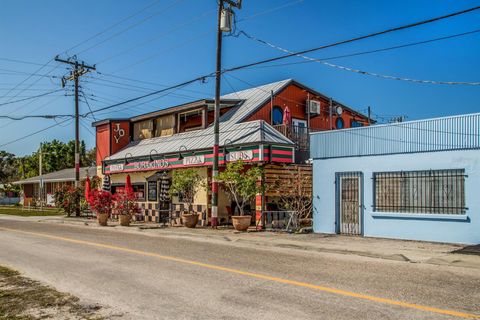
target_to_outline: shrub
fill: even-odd
[[[193,167],[188,169],[180,170],[173,171],[172,176],[172,184],[169,191],[171,195],[177,195],[181,194],[183,197],[183,199],[187,204],[189,214],[191,211],[191,206],[193,202],[195,193],[200,185],[201,178],[197,172]]]
[[[253,166],[248,169],[246,169],[242,160],[235,161],[237,162],[228,163],[226,169],[219,174],[218,178],[224,190],[228,192],[230,198],[234,200],[240,211],[240,215],[244,216],[244,206],[254,198],[257,194],[262,192],[263,186],[257,182],[262,174],[262,169],[258,167]]]
[[[137,202],[136,202],[138,198],[135,193],[131,192],[127,192],[119,192],[114,195],[113,194],[114,210],[115,214],[120,215],[129,215],[131,216],[135,214],[140,212],[140,208],[138,206]]]
[[[98,215],[101,214],[106,214],[110,215],[112,210],[113,204],[113,197],[111,193],[107,191],[99,190],[93,190],[92,195],[89,202],[91,210]]]
[[[71,215],[76,213],[76,203],[80,203],[83,197],[83,188],[79,187],[75,187],[70,185],[65,185],[55,191],[54,196],[55,202],[55,206],[63,210],[67,216],[71,216]]]

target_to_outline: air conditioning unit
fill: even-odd
[[[311,100],[307,100],[307,113],[314,114],[320,114],[321,107],[320,102],[321,101]]]

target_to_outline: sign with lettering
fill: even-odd
[[[243,151],[236,151],[228,153],[226,157],[226,160],[230,162],[231,161],[233,162],[239,160],[249,161],[253,160],[254,157],[253,150],[245,150]]]
[[[149,161],[135,162],[133,165],[134,169],[141,170],[150,169],[154,169],[165,168],[169,166],[169,162],[167,160],[163,159],[158,159],[160,160]]]
[[[109,172],[116,172],[123,171],[124,169],[124,164],[113,164],[109,166]]]
[[[183,163],[185,166],[190,165],[195,165],[204,164],[205,162],[205,156],[203,155],[195,155],[193,156],[188,156],[183,158]]]
[[[120,127],[120,123],[116,123],[114,126],[113,133],[115,134],[113,135],[115,142],[118,144],[120,142],[121,138],[125,136],[126,133],[124,129]]]

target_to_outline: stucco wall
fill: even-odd
[[[336,233],[336,206],[335,173],[357,171],[363,172],[364,189],[363,232],[364,236],[463,243],[480,243],[480,150],[467,150],[465,151],[453,151],[377,156],[342,158],[319,160],[314,160],[313,169],[314,207],[314,231],[322,233]],[[379,212],[373,212],[373,189],[372,172],[389,171],[430,170],[447,169],[464,169],[467,176],[465,183],[465,195],[467,210],[466,216],[451,215],[449,220],[447,215],[419,214],[396,214],[379,216]]]

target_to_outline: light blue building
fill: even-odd
[[[399,123],[321,132],[311,134],[311,156],[313,160],[314,232],[353,234],[375,237],[480,244],[480,113],[473,114]]]

